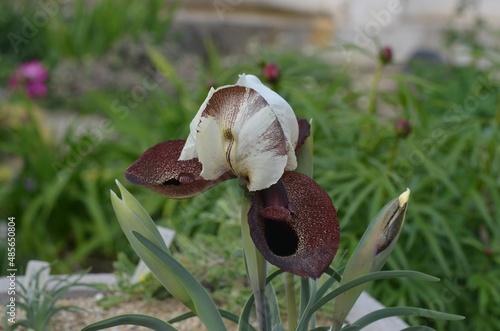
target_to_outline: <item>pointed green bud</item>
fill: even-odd
[[[168,248],[162,238],[155,224],[147,213],[135,198],[117,181],[116,181],[122,196],[122,200],[111,190],[111,197],[112,205],[120,225],[127,238],[136,252],[153,273],[167,290],[170,294],[196,313],[196,308],[189,294],[176,274],[163,266],[153,254],[138,241],[132,232],[138,232],[170,255]]]
[[[410,194],[410,190],[408,189],[397,198],[389,202],[376,216],[370,223],[362,238],[348,262],[344,272],[339,286],[369,273],[381,270],[395,246],[399,237],[403,224]],[[363,284],[339,295],[335,300],[334,307],[334,320],[333,331],[340,330],[348,314],[364,288]]]

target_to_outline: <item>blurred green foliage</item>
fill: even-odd
[[[39,105],[16,95],[0,101],[0,217],[15,216],[17,220],[16,262],[21,270],[29,259],[64,260],[57,271],[66,272],[92,266],[94,271],[110,271],[112,262],[121,250],[130,256],[132,252],[117,223],[108,198],[115,177],[124,183],[123,170],[148,148],[161,141],[187,137],[189,123],[211,87],[234,83],[241,72],[260,75],[262,62],[279,64],[281,78],[272,85],[292,106],[299,117],[313,119],[315,145],[315,178],[331,196],[337,208],[342,231],[341,248],[349,256],[370,220],[387,200],[410,187],[412,197],[401,239],[388,263],[390,269],[414,269],[440,277],[445,285],[418,287],[407,281],[378,281],[368,290],[387,306],[406,305],[424,307],[467,316],[466,322],[454,324],[454,330],[490,330],[500,323],[496,310],[500,302],[500,146],[500,80],[497,74],[500,62],[492,57],[499,50],[474,47],[472,64],[459,67],[448,64],[414,64],[396,74],[384,73],[384,78],[394,81],[394,88],[378,92],[376,114],[366,113],[367,90],[358,88],[351,67],[334,64],[323,56],[306,56],[296,52],[263,51],[252,59],[229,65],[220,58],[213,44],[206,41],[208,59],[199,63],[196,80],[189,82],[158,49],[148,48],[147,53],[155,71],[142,73],[150,84],[145,97],[137,99],[133,91],[96,91],[64,101],[61,107],[70,109],[76,104],[83,113],[97,115],[91,126],[82,132],[80,125],[83,115],[60,136],[53,135],[45,125]],[[62,7],[16,55],[8,38],[1,39],[0,76],[2,84],[20,61],[37,58],[56,67],[59,60],[68,57],[80,58],[104,54],[121,36],[148,34],[148,40],[161,41],[171,19],[171,11],[161,14],[163,1],[151,1],[150,7],[131,0],[120,6],[111,0],[100,1],[93,7],[83,6],[84,1],[76,0],[69,11]],[[159,224],[175,229],[180,234],[176,247],[197,270],[196,251],[222,240],[229,251],[217,253],[230,260],[229,250],[239,246],[240,237],[224,235],[236,220],[231,202],[234,197],[234,183],[225,183],[189,201],[168,200],[151,192],[131,186],[131,191]],[[0,30],[21,33],[23,18],[32,15],[7,0],[0,11]],[[207,267],[207,284],[221,282],[229,298],[241,279],[231,269]],[[397,136],[393,126],[397,119],[406,119],[413,129],[407,137]],[[489,59],[489,69],[480,69],[476,64],[483,58]],[[200,247],[189,247],[187,238],[199,238]],[[4,247],[0,246],[2,273],[6,271]],[[447,330],[440,322],[431,322],[437,330]],[[339,252],[338,266],[345,264]],[[136,85],[145,88],[142,78]]]

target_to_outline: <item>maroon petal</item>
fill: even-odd
[[[310,136],[310,130],[311,126],[309,122],[305,119],[297,118],[297,120],[299,128],[299,135],[295,150],[297,150],[304,144],[306,139]]]
[[[315,182],[305,175],[293,172],[285,172],[281,180],[285,192],[282,191],[279,182],[268,189],[256,192],[253,197],[252,204],[248,214],[248,219],[251,236],[256,246],[267,261],[284,270],[303,277],[318,279],[331,263],[338,249],[340,232],[335,208],[326,192]]]
[[[130,166],[125,171],[125,177],[134,184],[142,185],[153,191],[171,198],[176,198],[178,199],[192,197],[210,188],[223,181],[235,177],[229,173],[227,173],[215,180],[208,181],[200,177],[202,166],[200,162],[196,159],[181,161],[177,160],[185,144],[185,140],[172,140],[164,142],[158,144],[149,149],[143,154]]]

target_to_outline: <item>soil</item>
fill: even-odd
[[[170,297],[162,301],[154,300],[145,301],[138,298],[122,302],[109,308],[103,308],[96,304],[96,299],[92,297],[78,297],[80,298],[65,299],[59,300],[59,305],[64,306],[75,306],[84,310],[80,311],[60,311],[50,320],[51,331],[78,331],[90,324],[111,317],[123,314],[143,314],[153,316],[166,321],[189,311],[187,308],[181,304],[175,299]],[[206,331],[205,327],[197,317],[193,317],[172,325],[180,331]],[[113,331],[150,331],[151,329],[143,327],[131,325],[128,325],[105,329]],[[233,322],[225,321],[228,331],[236,331],[237,327]],[[317,324],[322,325],[326,321],[320,317]],[[0,316],[4,316],[4,311],[5,307],[0,308]],[[3,324],[0,324],[0,330],[3,330]],[[22,319],[22,314],[18,319]]]
[[[92,323],[111,317],[124,314],[143,314],[153,316],[166,321],[187,312],[189,310],[172,297],[161,301],[153,300],[146,301],[139,298],[122,302],[109,308],[103,308],[97,305],[94,297],[79,297],[79,298],[63,299],[59,301],[59,305],[64,306],[75,306],[84,310],[72,311],[68,311],[64,310],[57,313],[50,321],[51,331],[73,331],[80,330],[84,327]],[[196,316],[172,325],[180,331],[207,330]],[[151,329],[138,326],[128,325],[105,329],[113,331],[151,331]],[[228,323],[228,330],[236,330],[235,326]],[[22,315],[17,318],[18,321],[24,317]],[[0,324],[0,331],[5,329]],[[4,314],[2,309],[2,316]]]

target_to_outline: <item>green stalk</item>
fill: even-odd
[[[367,111],[368,109],[368,114],[372,115],[376,113],[376,98],[378,90],[378,87],[382,76],[383,70],[385,66],[383,62],[379,61],[373,77],[369,93],[369,97]]]
[[[388,161],[387,164],[387,168],[386,173],[389,174],[391,170],[397,155],[399,145],[400,141],[400,137],[398,136],[396,136],[391,147],[391,148]]]
[[[297,323],[297,310],[296,306],[295,283],[295,278],[293,274],[286,272],[288,273],[284,273],[285,290],[286,300],[287,315],[288,325],[288,329],[291,331],[295,330]]]
[[[259,331],[264,331],[271,330],[269,315],[267,309],[266,298],[265,293],[267,261],[263,257],[254,244],[250,235],[250,232],[247,217],[251,202],[251,197],[248,191],[244,190],[241,207],[241,225],[243,248],[245,259],[248,278],[254,294],[257,323]]]

